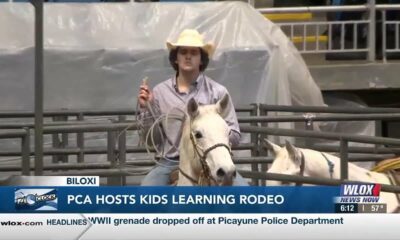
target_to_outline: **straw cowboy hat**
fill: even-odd
[[[215,50],[214,46],[210,43],[205,44],[203,38],[203,37],[197,30],[193,29],[186,29],[178,36],[178,41],[174,43],[167,41],[166,44],[168,49],[170,50],[175,49],[175,48],[180,46],[193,47],[199,47],[203,49],[208,55],[210,57],[211,57]]]

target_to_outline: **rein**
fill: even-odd
[[[300,176],[304,176],[305,164],[305,159],[304,155],[302,151],[299,152],[301,152],[300,167]],[[298,186],[302,186],[303,184],[302,182],[298,182],[294,185]]]
[[[334,163],[333,163],[327,158],[325,154],[321,152],[321,155],[326,159],[329,169],[330,178],[332,179],[333,177],[334,167]],[[305,166],[305,159],[304,155],[302,151],[299,152],[301,152],[300,167],[300,176],[304,176]],[[303,184],[302,182],[298,182],[297,181],[296,186],[302,186]]]
[[[334,167],[334,163],[333,163],[327,158],[325,154],[321,152],[322,156],[326,159],[329,169],[330,176],[331,180],[333,177]]]

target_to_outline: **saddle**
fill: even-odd
[[[388,177],[391,184],[391,185],[395,185],[400,186],[400,157],[397,158],[389,159],[381,161],[373,168],[370,170],[376,172],[383,173],[387,174]],[[398,206],[394,211],[394,213],[399,213],[400,211],[400,205],[398,205]],[[400,194],[396,194],[397,201],[400,203]]]

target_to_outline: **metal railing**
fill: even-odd
[[[331,179],[315,178],[296,176],[289,176],[281,174],[274,174],[262,172],[255,172],[241,171],[244,177],[248,177],[267,180],[275,180],[295,182],[300,182],[312,184],[338,185],[344,182],[351,182],[348,178],[348,143],[351,142],[370,143],[379,144],[388,144],[400,146],[400,139],[375,137],[333,133],[324,133],[305,130],[280,129],[274,128],[262,127],[242,126],[241,129],[244,132],[253,132],[277,136],[291,136],[296,137],[319,138],[340,141],[340,179]],[[395,192],[400,192],[400,186],[395,186],[386,185],[382,188],[384,191]]]
[[[29,175],[30,171],[30,133],[29,129],[25,128],[24,129],[6,130],[0,130],[0,139],[14,139],[16,138],[21,140],[21,150],[19,155],[21,156],[21,166],[20,168],[22,175]]]
[[[251,173],[245,171],[245,177],[251,176],[253,185],[265,185],[264,178],[258,173],[266,172],[268,164],[272,162],[273,158],[260,154],[261,150],[259,143],[259,138],[265,135],[291,136],[340,140],[340,146],[315,146],[316,150],[333,151],[339,152],[342,162],[341,177],[344,181],[347,177],[347,164],[351,161],[377,160],[400,153],[400,147],[382,147],[349,147],[348,142],[359,142],[380,144],[400,145],[400,140],[387,138],[333,133],[324,133],[306,130],[274,129],[258,126],[273,122],[303,122],[307,125],[311,119],[303,116],[265,116],[264,114],[277,111],[290,112],[323,112],[340,113],[342,114],[314,115],[313,122],[321,121],[354,120],[362,121],[377,120],[400,120],[400,109],[374,108],[358,108],[287,106],[273,106],[263,104],[239,107],[237,111],[249,113],[251,116],[240,116],[238,119],[241,124],[242,133],[251,133],[250,143],[243,143],[233,150],[251,150],[251,157],[235,157],[234,162],[240,164],[251,164]],[[127,121],[124,115],[118,114],[134,114],[135,111],[119,110],[121,111],[91,111],[89,115],[94,116],[98,114],[116,114],[121,122],[113,122],[103,123],[83,121],[79,123],[60,122],[66,124],[60,125],[56,122],[44,124],[43,134],[62,134],[79,133],[96,132],[107,132],[107,147],[85,147],[83,138],[82,145],[76,147],[62,146],[54,146],[43,151],[43,155],[62,156],[76,155],[82,158],[75,163],[69,162],[55,162],[42,167],[35,162],[34,166],[29,166],[29,155],[35,154],[29,150],[29,143],[24,142],[22,151],[0,151],[0,156],[23,156],[21,166],[10,164],[0,166],[0,172],[20,171],[25,175],[29,175],[31,169],[35,169],[35,175],[41,175],[43,171],[64,170],[76,170],[71,172],[47,172],[46,175],[69,174],[91,174],[95,173],[108,178],[108,185],[121,185],[125,183],[125,176],[130,175],[126,172],[132,172],[132,167],[136,166],[136,172],[141,172],[144,167],[151,166],[155,163],[148,159],[144,159],[132,161],[127,161],[125,157],[127,153],[146,153],[145,147],[134,147],[126,145],[126,134],[121,134],[122,130],[128,129],[132,130],[137,128],[133,121]],[[84,163],[84,156],[89,154],[106,154],[108,162],[104,163]],[[61,117],[77,114],[82,117],[85,112],[75,111],[53,111],[44,113],[45,117],[54,115]],[[33,123],[25,124],[15,124],[11,127],[24,127],[22,136],[29,140],[29,127],[33,127]],[[27,117],[26,113],[20,113],[15,114],[9,113],[0,113],[3,118],[22,117]],[[347,156],[350,152],[371,153],[374,155],[363,157]],[[344,114],[349,112],[354,114]],[[77,143],[79,137],[77,134]]]
[[[382,47],[383,61],[386,62],[388,53],[400,52],[399,41],[400,43],[399,31],[400,25],[400,21],[392,21],[386,20],[387,18],[387,11],[394,10],[400,10],[400,5],[380,5],[377,9],[381,11],[382,17]],[[394,46],[390,47],[388,44],[387,33],[389,28],[393,29],[394,28],[395,35],[394,40]]]
[[[42,154],[45,156],[53,156],[53,162],[51,167],[41,165],[35,158],[34,167],[23,167],[22,175],[29,175],[32,168],[35,175],[42,175],[44,170],[48,169],[57,170],[66,170],[67,166],[84,168],[81,166],[86,166],[88,170],[99,167],[85,163],[84,159],[86,154],[106,154],[111,167],[103,171],[103,175],[118,168],[122,169],[125,165],[127,153],[147,153],[146,147],[139,147],[127,146],[126,140],[127,136],[125,131],[132,130],[137,130],[137,125],[135,121],[127,120],[127,116],[135,116],[137,112],[133,110],[122,109],[118,110],[72,110],[46,111],[43,115],[49,119],[44,123],[42,131],[44,135],[52,135],[52,148],[44,148]],[[107,132],[107,147],[85,147],[85,143],[84,134],[91,132]],[[0,122],[0,129],[18,129],[25,128],[28,132],[35,127],[34,122],[17,122]],[[0,112],[0,120],[20,118],[26,120],[35,116],[32,112]],[[258,109],[257,105],[248,105],[244,106],[237,106],[235,111],[256,116]],[[13,150],[4,151],[0,151],[0,156],[5,157],[10,157],[21,156],[21,152]],[[0,172],[14,171],[21,168],[14,164],[10,165],[1,164],[0,167]],[[249,143],[240,145],[233,149],[240,150],[249,150],[256,151],[257,145]],[[125,178],[113,177],[108,180],[110,185],[123,184],[126,180]],[[76,147],[70,147],[68,140],[71,133],[76,134]],[[99,121],[85,120],[85,116],[104,117],[113,118]],[[77,158],[77,165],[71,164],[68,157],[74,154]],[[36,153],[28,148],[24,153],[24,156],[32,156]],[[240,163],[251,163],[244,158],[234,159]],[[147,160],[149,166],[154,165],[154,161]],[[61,164],[59,169],[57,169],[57,164]],[[253,169],[256,163],[252,163]],[[261,156],[261,161],[265,158]],[[47,172],[46,174],[56,174]],[[59,138],[61,134],[61,141]]]
[[[256,9],[261,13],[265,14],[280,13],[305,13],[303,12],[316,13],[345,12],[361,12],[365,13],[364,19],[340,21],[322,21],[290,22],[279,22],[277,23],[288,36],[292,40],[296,39],[299,42],[295,44],[299,51],[304,54],[329,53],[341,53],[364,52],[368,61],[376,61],[376,55],[377,27],[381,27],[382,31],[380,36],[382,40],[382,53],[383,61],[386,61],[388,53],[400,53],[400,48],[399,44],[400,40],[399,35],[400,20],[387,20],[387,11],[400,10],[400,5],[388,4],[376,4],[376,0],[369,0],[367,4],[363,5],[335,6],[296,7],[260,8]],[[394,46],[388,46],[388,41],[387,37],[389,28],[393,30],[395,34],[394,38],[390,39]],[[376,17],[376,11],[382,12],[382,21],[377,22]],[[364,37],[360,36],[361,29],[367,32]],[[365,39],[365,45],[358,43],[361,38]],[[352,43],[346,45],[346,39],[352,39]],[[334,35],[338,32],[339,36]]]
[[[302,42],[296,45],[300,53],[329,53],[352,52],[366,52],[368,55],[368,60],[373,61],[375,60],[375,28],[373,27],[375,24],[375,0],[369,0],[369,4],[365,5],[339,6],[302,7],[268,8],[257,9],[262,13],[283,13],[287,12],[294,13],[306,12],[317,13],[340,12],[350,11],[353,12],[368,12],[368,20],[346,21],[339,21],[315,22],[311,21],[307,22],[278,23],[279,26],[284,30],[289,27],[290,31],[289,38],[294,39],[294,32],[296,27],[301,32]],[[357,37],[357,29],[360,24],[368,25],[368,29],[370,33],[367,40],[368,44],[367,48],[358,46],[356,40],[352,48],[345,48],[345,26],[353,25],[353,37]],[[340,42],[338,47],[332,47],[333,37],[333,27],[336,26],[340,27]],[[323,31],[327,31],[328,39],[328,45],[323,49],[318,38]],[[306,40],[309,35],[317,37],[313,49],[307,48],[307,42]],[[306,30],[315,29],[311,33]]]

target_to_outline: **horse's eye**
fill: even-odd
[[[195,132],[195,138],[198,139],[202,138],[204,136],[199,132]]]

